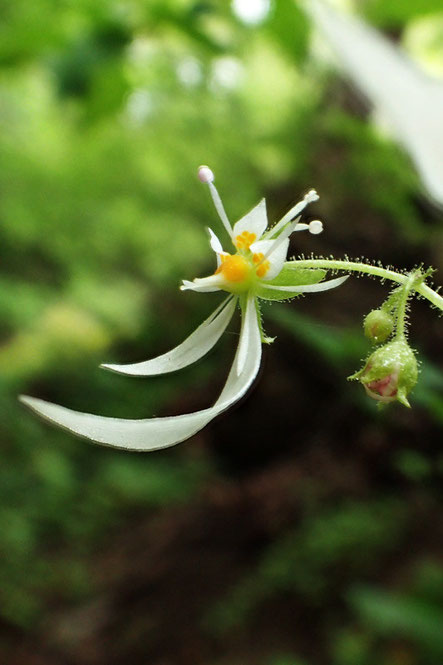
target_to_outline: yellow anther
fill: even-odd
[[[221,263],[216,272],[216,274],[221,272],[226,280],[232,282],[240,282],[245,280],[250,272],[250,266],[245,258],[239,255],[221,255]]]
[[[270,262],[266,260],[263,262],[264,254],[262,253],[255,253],[252,258],[254,264],[259,265],[256,269],[256,273],[258,277],[263,278],[269,270],[270,266]]]
[[[235,244],[238,249],[249,250],[250,246],[256,239],[256,234],[245,230],[240,235],[236,236],[235,240]]]

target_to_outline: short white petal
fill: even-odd
[[[267,226],[267,221],[266,202],[263,198],[256,206],[238,221],[235,224],[233,228],[233,241],[239,235],[240,235],[245,231],[255,234],[257,240],[262,236]]]
[[[214,232],[208,226],[208,230],[210,238],[210,245],[214,252],[218,254],[227,254],[223,249],[221,242]]]
[[[285,239],[278,244],[277,245],[275,240],[264,240],[253,243],[250,248],[253,253],[261,253],[265,255],[271,250],[272,250],[268,255],[266,260],[271,264],[263,279],[265,281],[274,279],[281,271],[286,260],[289,244],[289,240]],[[275,244],[275,248],[273,251],[272,248]]]
[[[236,299],[231,297],[219,307],[188,337],[179,345],[166,353],[147,361],[123,365],[115,364],[102,364],[101,367],[122,374],[134,376],[149,376],[162,374],[175,371],[190,365],[208,353],[217,342],[230,322],[236,306]]]
[[[190,437],[241,398],[247,391],[253,382],[258,372],[261,356],[261,343],[254,301],[250,301],[247,307],[241,333],[239,346],[244,335],[248,332],[248,351],[242,372],[237,375],[237,361],[238,351],[225,386],[219,398],[213,406],[205,410],[173,417],[133,420],[105,417],[75,411],[42,400],[26,396],[20,396],[21,402],[46,419],[78,435],[104,445],[136,451],[150,451],[172,446]]]
[[[330,4],[319,0],[307,0],[303,4],[339,57],[344,67],[355,83],[369,99],[411,156],[430,195],[443,205],[443,134],[442,129],[443,107],[443,81],[429,77],[397,47],[380,33],[354,17],[336,12]]]
[[[348,279],[349,275],[341,277],[314,284],[310,284],[297,286],[280,286],[266,285],[266,289],[271,289],[277,291],[292,293],[302,293],[319,292],[324,291],[338,287]]]
[[[193,290],[193,291],[206,293],[207,292],[215,292],[221,290],[221,284],[223,283],[223,279],[218,275],[212,275],[205,278],[197,278],[192,281],[187,280],[183,280],[180,290]]]

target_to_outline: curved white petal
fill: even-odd
[[[266,273],[262,279],[266,281],[274,279],[281,271],[286,260],[289,245],[289,241],[287,238],[277,243],[277,240],[263,240],[253,243],[250,248],[253,253],[262,254],[265,256],[270,265]]]
[[[151,360],[129,364],[102,364],[101,367],[119,373],[134,376],[149,376],[162,374],[178,370],[190,365],[208,353],[217,342],[230,322],[236,306],[236,299],[231,297],[219,307],[188,337],[181,344],[169,351]]]
[[[280,286],[266,285],[266,289],[269,289],[277,291],[292,293],[302,293],[319,292],[324,291],[338,287],[348,279],[349,275],[341,277],[314,284],[309,284],[297,286]]]
[[[250,300],[247,306],[241,329],[239,348],[245,335],[248,334],[247,355],[242,372],[238,375],[236,370],[238,351],[228,378],[221,395],[213,406],[201,411],[172,417],[132,420],[104,417],[75,411],[38,399],[26,396],[20,396],[21,402],[46,419],[73,433],[104,445],[136,451],[149,451],[172,446],[190,437],[242,397],[253,383],[259,369],[261,356],[261,343],[254,300]]]
[[[243,333],[239,341],[238,351],[236,357],[236,369],[237,375],[240,375],[244,369],[250,349],[251,339],[256,333],[260,334],[257,311],[255,317],[255,318],[250,315],[245,316],[243,320]],[[255,299],[253,296],[249,296],[246,308],[250,310],[255,309]]]
[[[179,289],[183,291],[188,290],[193,290],[193,291],[206,293],[207,292],[215,292],[220,290],[224,283],[222,276],[218,275],[212,275],[205,278],[197,278],[192,281],[186,280],[182,280],[182,284]]]
[[[213,250],[216,254],[217,267],[221,266],[221,255],[227,255],[228,253],[224,251],[221,243],[217,235],[213,232],[211,228],[207,227],[209,233],[210,241],[210,245]]]
[[[245,231],[255,234],[257,240],[262,236],[267,226],[267,221],[266,202],[263,198],[256,206],[239,220],[234,224],[232,235],[234,245],[236,237],[240,235]]]
[[[443,135],[442,128],[443,106],[443,81],[429,77],[402,51],[377,31],[356,18],[336,12],[328,3],[317,0],[306,0],[304,6],[328,40],[356,85],[371,101],[398,139],[409,152],[430,195],[443,205]]]

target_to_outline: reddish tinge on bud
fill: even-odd
[[[404,338],[393,341],[378,349],[371,354],[362,370],[349,377],[352,380],[359,380],[370,397],[381,402],[387,402],[398,401],[409,408],[407,396],[417,382],[418,374],[417,362],[414,354]]]

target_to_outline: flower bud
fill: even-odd
[[[410,406],[407,396],[417,382],[418,370],[416,358],[414,353],[404,339],[395,340],[378,349],[371,354],[362,370],[353,375],[349,379],[358,379],[362,384],[370,397],[381,402],[399,401],[406,406]]]
[[[393,331],[394,325],[394,320],[392,315],[382,309],[375,309],[368,313],[364,320],[364,332],[367,338],[368,338],[374,343],[380,343],[386,341]]]

